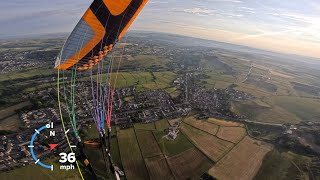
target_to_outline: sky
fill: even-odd
[[[320,0],[150,0],[131,28],[131,30],[142,30],[164,32],[189,36],[237,44],[279,52],[310,56],[320,58]],[[51,33],[58,33],[71,32],[73,28],[92,1],[88,0],[12,0],[0,2],[0,39],[3,38]]]

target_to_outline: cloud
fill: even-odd
[[[152,1],[147,3],[151,4],[168,4],[170,2],[164,1]]]
[[[239,8],[239,11],[253,14],[256,12],[256,9],[248,7],[243,6]]]
[[[277,17],[286,19],[292,21],[297,21],[301,23],[309,23],[307,19],[304,17],[300,15],[289,13],[270,13],[270,15]]]
[[[273,32],[267,32],[261,30],[259,30],[263,32],[258,34],[247,35],[241,36],[233,40],[242,40],[256,38],[270,36],[282,35],[286,33],[288,33],[294,30],[288,30]]]
[[[254,11],[256,9],[252,8],[251,8],[243,6],[239,8],[242,9]]]
[[[244,3],[242,1],[238,0],[207,0],[205,1],[214,2],[220,2],[227,3],[225,2],[232,3]]]
[[[214,11],[206,8],[193,8],[191,9],[184,9],[183,12],[196,15],[201,16],[207,16],[214,15]]]
[[[222,16],[232,18],[240,18],[245,16],[243,14],[239,14],[225,13],[221,13]]]

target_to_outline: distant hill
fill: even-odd
[[[193,47],[205,47],[220,48],[231,51],[247,53],[248,54],[259,55],[260,57],[264,57],[276,60],[280,58],[282,62],[287,62],[292,63],[293,61],[303,63],[307,63],[312,66],[318,64],[320,69],[320,58],[316,58],[298,55],[274,52],[266,50],[254,48],[246,46],[233,44],[211,40],[204,39],[178,35],[174,34],[146,31],[130,31],[128,33],[129,37],[142,38],[150,39],[158,43],[162,43],[167,45],[169,44],[178,46]],[[26,39],[49,39],[62,38],[64,39],[68,37],[69,33],[65,32],[60,33],[36,34],[27,35],[9,36],[0,38],[0,40]]]
[[[320,65],[320,58],[316,58],[298,55],[292,54],[274,52],[266,50],[254,48],[246,46],[233,44],[222,42],[217,41],[191,37],[178,35],[174,34],[161,33],[157,32],[139,31],[130,31],[128,34],[131,36],[145,38],[149,38],[160,43],[161,42],[166,43],[170,43],[176,45],[189,47],[198,46],[218,48],[221,48],[233,51],[243,52],[248,53],[252,53],[258,55],[270,57],[274,57],[283,59],[299,61],[303,61],[307,60],[309,63],[318,64]]]
[[[29,39],[54,39],[67,38],[69,34],[70,33],[63,32],[61,33],[54,33],[38,34],[30,34],[24,35],[8,36],[4,36],[0,37],[0,40],[12,40]]]

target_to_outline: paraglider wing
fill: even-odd
[[[124,34],[128,29],[137,16],[146,4],[148,0],[94,0],[89,8],[80,20],[66,42],[55,63],[55,68],[62,70],[70,70],[76,65],[78,70],[86,70],[91,68],[100,61],[111,51],[116,42],[121,39]]]

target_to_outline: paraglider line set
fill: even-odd
[[[113,178],[120,179],[124,174],[115,164],[112,160],[111,147],[111,123],[114,98],[119,72],[125,50],[125,42],[122,48],[117,64],[114,61],[114,53],[113,48],[123,36],[126,31],[145,5],[148,0],[134,0],[130,1],[122,0],[94,0],[89,8],[74,29],[65,43],[56,61],[55,67],[58,71],[57,84],[57,93],[59,110],[64,132],[66,132],[66,127],[69,123],[64,120],[69,119],[73,131],[77,141],[76,149],[72,148],[67,133],[65,133],[66,139],[72,153],[76,151],[77,157],[76,164],[82,179],[85,179],[80,168],[78,161],[82,162],[93,177],[98,180],[98,177],[89,161],[88,157],[85,153],[85,148],[90,147],[96,147],[101,148],[104,161],[109,178]],[[79,132],[77,106],[80,100],[86,101],[82,104],[87,104],[89,108],[89,112],[97,129],[99,139],[96,141],[82,141]],[[62,109],[65,110],[68,116],[66,118]],[[88,88],[83,86],[90,83]],[[115,73],[113,71],[115,63]]]

